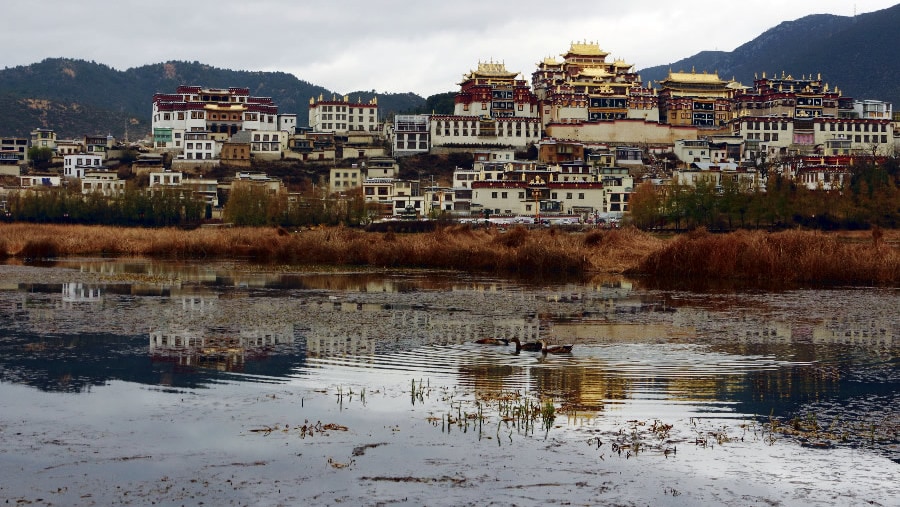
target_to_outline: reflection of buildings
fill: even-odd
[[[90,303],[97,302],[102,300],[102,293],[100,287],[93,287],[85,284],[72,282],[72,283],[62,283],[62,300],[64,304],[69,303],[77,303],[86,302]]]
[[[170,361],[182,366],[196,366],[227,371],[241,371],[247,359],[263,357],[284,346],[293,344],[294,334],[292,323],[280,326],[258,327],[240,330],[236,333],[229,333],[218,330],[213,332],[171,328],[163,330],[152,330],[149,334],[149,351],[154,360]]]
[[[375,350],[375,341],[365,334],[359,335],[350,335],[342,333],[335,333],[330,330],[324,330],[323,334],[312,333],[307,337],[306,344],[306,352],[309,357],[345,357],[349,356],[364,357],[369,357],[374,356]]]
[[[563,409],[571,414],[579,412],[591,412],[579,415],[589,417],[594,413],[604,410],[605,400],[621,400],[629,398],[634,380],[616,375],[609,375],[605,368],[566,365],[558,368],[540,368],[533,370],[531,374],[534,380],[534,388],[540,393],[560,398],[563,402]]]
[[[447,346],[473,342],[477,339],[487,337],[510,339],[517,337],[522,341],[534,341],[540,339],[540,323],[536,318],[478,315],[468,312],[449,312],[408,305],[391,305],[337,302],[327,305],[310,304],[305,310],[312,316],[319,310],[332,310],[328,318],[309,319],[310,330],[307,336],[307,353],[313,357],[370,357],[376,354],[376,345],[380,351],[407,350],[423,346]]]

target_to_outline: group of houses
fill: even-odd
[[[534,220],[568,219],[612,223],[626,213],[635,182],[645,178],[658,184],[696,184],[702,180],[720,186],[728,179],[749,190],[765,188],[765,174],[777,172],[813,189],[832,189],[845,183],[853,157],[893,156],[900,145],[900,122],[886,101],[850,99],[819,75],[759,74],[750,86],[707,72],[673,72],[655,85],[642,83],[632,64],[614,59],[595,42],[577,42],[558,58],[542,59],[528,81],[499,62],[481,62],[460,81],[452,114],[397,114],[385,122],[379,115],[377,99],[320,96],[309,100],[308,125],[298,125],[297,114],[280,112],[271,98],[251,96],[249,88],[210,88],[180,85],[173,93],[158,93],[152,97],[152,132],[131,172],[149,174],[149,190],[179,188],[203,198],[213,208],[219,207],[217,188],[239,182],[265,186],[274,192],[286,191],[278,179],[254,171],[254,161],[295,160],[329,167],[328,193],[340,196],[358,190],[377,212],[373,217],[441,217]],[[27,138],[0,138],[0,174],[19,176],[19,190],[78,182],[83,193],[124,193],[124,182],[104,164],[125,146],[110,136],[60,140],[52,129],[39,128]],[[443,154],[470,152],[474,166],[456,169],[451,181],[436,181],[429,175],[413,180],[399,178],[398,158],[422,153]],[[26,172],[28,147],[49,147],[64,168],[58,175]],[[202,177],[205,172],[219,165],[235,168],[235,177],[226,183]],[[537,158],[520,156],[531,149]]]

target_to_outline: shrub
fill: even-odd
[[[59,245],[54,239],[48,238],[38,238],[40,239],[28,240],[18,254],[20,258],[40,260],[54,258],[59,256]]]

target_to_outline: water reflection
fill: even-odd
[[[896,429],[900,424],[900,339],[900,291],[850,289],[698,293],[685,291],[641,289],[622,279],[577,284],[535,285],[446,273],[318,273],[262,272],[243,265],[89,260],[62,262],[54,268],[1,265],[0,307],[0,380],[31,385],[44,390],[78,392],[116,380],[171,387],[201,387],[224,380],[280,382],[313,374],[324,383],[351,382],[377,385],[388,373],[459,385],[477,394],[508,390],[536,393],[589,418],[616,412],[626,405],[645,401],[650,412],[677,405],[694,414],[728,411],[737,414],[792,417],[812,412],[824,420],[876,420],[884,452],[897,459]],[[483,337],[576,344],[571,355],[551,356],[473,344]]]

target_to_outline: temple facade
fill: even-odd
[[[754,80],[754,85],[735,94],[733,101],[734,118],[731,122],[732,134],[745,139],[745,160],[771,159],[800,155],[814,155],[833,154],[828,143],[845,145],[849,153],[889,153],[894,145],[892,122],[883,114],[861,115],[860,104],[822,80],[821,75],[796,77],[782,72],[780,76],[768,77],[764,74]]]
[[[507,71],[504,63],[488,62],[479,62],[477,69],[464,75],[463,81],[459,83],[460,89],[454,100],[454,115],[459,116],[469,116],[499,118],[521,117],[534,118],[538,116],[537,100],[526,81],[518,77],[519,73]]]
[[[848,118],[853,115],[853,98],[845,97],[837,87],[832,87],[821,79],[821,75],[796,78],[783,72],[780,76],[768,78],[765,73],[755,79],[753,86],[735,95],[734,100],[735,117],[756,116],[774,116],[800,119],[827,118]]]
[[[525,80],[518,77],[518,73],[507,71],[503,63],[489,62],[479,62],[477,69],[465,74],[456,95],[453,115],[429,115],[427,121],[427,137],[432,147],[465,148],[497,148],[510,147],[522,149],[540,140],[542,135],[537,100]],[[419,139],[423,139],[423,134],[419,134]],[[407,149],[411,146],[407,140]]]
[[[607,61],[609,53],[601,49],[596,42],[571,43],[569,50],[561,55],[562,61],[549,57],[538,63],[538,67],[532,76],[533,89],[539,103],[542,124],[578,122],[595,122],[611,120],[638,119],[657,122],[658,116],[655,92],[650,86],[642,86],[640,76],[634,72],[633,65],[621,60]]]
[[[250,96],[249,89],[236,87],[224,89],[195,86],[179,86],[174,94],[156,93],[153,98],[152,131],[155,148],[182,151],[185,146],[185,132],[208,132],[210,140],[225,141],[241,130],[274,131],[279,130],[278,109],[271,98]]]
[[[732,117],[732,103],[736,91],[742,89],[738,83],[722,80],[717,73],[698,72],[670,72],[666,78],[658,82],[660,89],[658,96],[659,121],[674,126],[691,126],[700,128],[715,129],[724,128]]]

